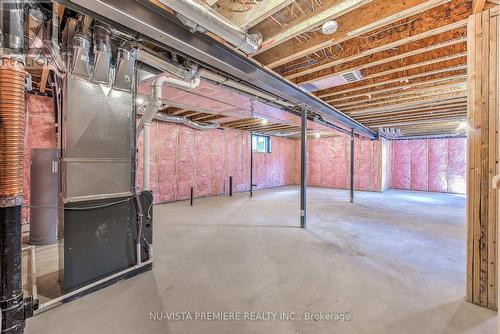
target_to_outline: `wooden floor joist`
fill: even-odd
[[[349,85],[345,85],[316,92],[315,95],[323,99],[327,97],[347,93],[358,92],[356,91],[365,90],[370,91],[369,89],[379,86],[385,86],[385,85],[397,83],[402,85],[414,79],[424,78],[423,82],[425,78],[430,79],[443,78],[454,75],[463,75],[467,67],[466,65],[459,65],[461,66],[447,67],[440,69],[420,72],[416,74],[397,77],[385,80],[379,80],[368,83],[363,82]]]
[[[292,61],[299,58],[344,41],[355,38],[361,35],[412,16],[417,15],[431,8],[450,2],[450,0],[409,0],[402,2],[389,2],[386,0],[374,0],[371,4],[362,8],[358,11],[352,13],[341,17],[337,20],[341,29],[338,33],[333,36],[324,35],[311,39],[304,43],[300,43],[295,40],[291,40],[285,43],[279,44],[279,50],[271,49],[255,57],[256,60],[267,66],[272,68]]]
[[[315,72],[312,74],[299,77],[294,79],[293,81],[298,84],[303,84],[313,82],[318,80],[335,74],[330,72],[328,69],[334,66],[338,65],[368,56],[387,50],[388,50],[422,39],[461,28],[467,25],[467,20],[461,20],[456,22],[415,35],[398,40],[391,43],[383,44],[377,47],[372,48],[362,52],[357,53],[351,56],[345,57],[339,56],[341,59],[335,61],[315,68]],[[327,69],[326,73],[319,71],[324,69]]]
[[[348,95],[335,99],[325,99],[326,102],[335,104],[336,103],[357,101],[358,100],[363,100],[370,97],[374,98],[387,96],[396,94],[401,93],[408,93],[413,91],[417,91],[424,92],[423,88],[428,90],[436,88],[448,87],[461,84],[466,85],[466,76],[457,76],[455,77],[446,78],[444,79],[432,80],[422,84],[415,84],[398,86],[393,88],[384,89],[378,90],[374,90],[369,93]]]
[[[466,91],[466,84],[460,83],[461,84],[438,86],[440,87],[431,87],[423,89],[408,91],[403,91],[390,94],[386,94],[381,96],[366,96],[362,98],[351,101],[346,101],[333,104],[338,108],[346,107],[349,106],[364,105],[367,103],[383,102],[397,99],[402,98],[406,98],[424,96],[434,96],[432,95],[451,93],[458,91]]]

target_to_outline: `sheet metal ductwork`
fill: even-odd
[[[137,60],[155,68],[164,72],[168,72],[180,78],[185,80],[189,80],[193,78],[197,74],[198,70],[198,66],[194,64],[187,68],[183,68],[179,65],[162,58],[154,54],[150,51],[147,51],[143,49],[137,49]]]
[[[237,48],[248,54],[255,53],[261,47],[262,41],[262,36],[258,33],[250,34],[238,27],[209,7],[200,1],[186,0],[158,0],[173,10],[179,15],[182,16],[181,21],[185,24],[189,26],[192,31],[196,31],[198,26],[213,33]]]
[[[15,1],[11,0],[0,0],[0,46],[2,54],[2,57],[13,57],[18,58],[23,55],[24,45],[24,13],[23,8],[24,2],[19,0]]]

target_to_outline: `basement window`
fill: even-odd
[[[271,153],[271,138],[268,136],[257,135],[253,135],[252,140],[252,147],[253,151],[259,152],[262,153]]]

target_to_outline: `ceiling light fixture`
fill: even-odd
[[[321,137],[321,133],[318,132],[314,134],[314,136],[317,140],[318,139]]]
[[[324,23],[321,28],[322,33],[326,35],[329,35],[334,33],[337,32],[337,31],[339,27],[338,22],[334,20],[331,20]]]

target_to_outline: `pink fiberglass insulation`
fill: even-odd
[[[392,142],[392,157],[393,161],[392,176],[392,187],[398,189],[406,189],[438,192],[465,193],[466,183],[466,138],[456,138],[448,139],[445,138],[441,139],[413,140],[398,140]]]
[[[53,99],[49,97],[26,94],[26,101],[27,107],[26,114],[27,120],[26,124],[25,135],[24,171],[24,194],[23,199],[25,208],[23,210],[23,224],[29,223],[29,211],[28,207],[30,203],[30,168],[31,162],[30,158],[32,149],[37,148],[56,148],[56,139],[54,115]]]
[[[448,141],[448,192],[457,193],[465,193],[466,187],[466,168],[467,164],[466,157],[466,151],[467,143],[465,139],[461,138],[449,138]]]
[[[342,137],[330,137],[328,138],[312,139],[308,140],[308,152],[307,179],[308,185],[313,186],[348,189],[350,181],[350,138]],[[380,159],[381,153],[381,147],[380,142],[360,139],[355,139],[355,189],[359,190],[374,191],[381,191],[381,177],[380,173],[381,163]],[[300,184],[300,141],[295,141],[295,183]]]
[[[271,150],[271,154],[261,153],[254,153],[254,184],[257,184],[257,189],[281,186],[282,185],[290,185],[294,183],[294,159],[293,161],[294,153],[294,143],[292,140],[278,137],[272,137]]]
[[[428,190],[434,192],[447,192],[447,174],[448,148],[448,139],[442,139],[429,142],[428,163],[428,169],[429,183]],[[426,168],[426,166],[422,164],[421,168]]]
[[[393,154],[392,183],[393,181],[392,187],[399,189],[410,189],[411,185],[411,157],[410,150],[409,141],[393,141]]]
[[[392,146],[390,141],[382,137],[381,142],[381,147],[382,151],[381,153],[382,159],[381,163],[382,191],[384,191],[391,188],[392,182]]]
[[[193,186],[195,197],[212,196],[229,192],[229,176],[233,179],[233,192],[249,191],[250,165],[250,132],[228,129],[224,130],[198,131],[181,125],[154,121],[151,125],[151,178],[150,183],[156,203],[160,203],[188,199]],[[293,153],[294,144],[292,140],[276,137],[272,137],[272,150],[271,154],[259,153],[254,153],[254,182],[258,189],[294,184]],[[138,142],[138,185],[142,188],[142,135]]]
[[[411,177],[411,190],[422,190],[424,191],[428,189],[428,169],[426,168],[428,159],[427,155],[428,151],[427,146],[427,140],[417,140],[413,141],[411,146],[410,144],[411,165],[411,169],[410,173]]]

